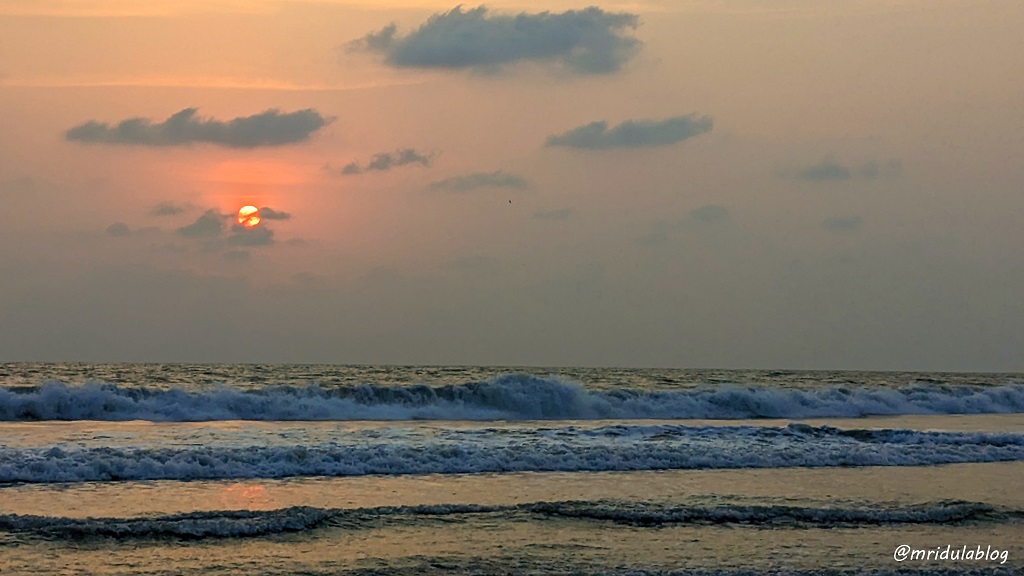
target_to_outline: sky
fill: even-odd
[[[459,6],[433,0],[152,0],[0,0],[0,361],[220,362],[996,371],[1024,371],[1024,34],[1024,2],[996,0],[635,0],[512,0]],[[234,222],[244,204],[261,208],[261,225],[246,230]]]

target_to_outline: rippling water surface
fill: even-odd
[[[0,369],[0,574],[647,574],[1021,573],[1024,565],[1024,375],[976,374],[433,367],[65,364],[1,364]],[[896,561],[901,543],[933,556]]]

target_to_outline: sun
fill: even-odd
[[[240,208],[237,215],[237,222],[245,228],[250,229],[259,225],[261,221],[258,208],[251,205],[247,205]]]

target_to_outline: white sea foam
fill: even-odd
[[[179,388],[164,390],[93,383],[75,387],[53,381],[31,389],[0,389],[0,420],[132,420],[175,421],[247,420],[279,421],[296,420],[385,420],[666,419],[715,419],[857,417],[875,415],[1024,413],[1024,385],[980,386],[910,386],[902,388],[847,388],[831,387],[813,390],[744,387],[728,385],[676,391],[590,390],[576,383],[521,374],[507,374],[482,382],[442,386],[399,386],[365,385],[328,388],[313,384],[302,387],[279,386],[250,391],[226,387],[203,391],[189,391]]]
[[[902,430],[850,430],[794,424],[781,428],[755,426],[701,427],[666,425],[545,428],[525,431],[498,427],[481,430],[447,429],[424,435],[355,434],[316,444],[203,445],[171,447],[98,447],[58,446],[27,448],[0,448],[0,482],[63,482],[172,479],[176,480],[389,474],[444,474],[535,471],[612,471],[682,469],[857,466],[912,466],[952,463],[1024,460],[1024,434],[929,432]]]

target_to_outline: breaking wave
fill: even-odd
[[[37,387],[0,388],[0,420],[108,420],[197,421],[230,420],[294,421],[301,420],[458,420],[717,419],[847,417],[880,415],[1024,413],[1024,383],[998,386],[912,386],[901,388],[848,388],[832,387],[813,390],[756,388],[728,385],[679,391],[591,390],[570,381],[519,374],[505,374],[483,382],[437,386],[388,386],[367,384],[356,386],[324,387],[314,384],[303,386],[274,386],[258,390],[245,391],[225,386],[205,391],[129,387],[98,383],[74,386],[52,381]]]
[[[708,506],[598,500],[588,501],[541,502],[496,506],[461,504],[341,509],[294,507],[269,511],[210,511],[148,517],[118,518],[76,518],[18,515],[0,515],[0,531],[32,535],[52,539],[110,538],[117,539],[153,539],[166,538],[189,539],[256,537],[282,533],[306,531],[328,526],[349,529],[363,529],[402,523],[414,523],[457,516],[468,517],[485,515],[524,516],[540,519],[563,518],[640,526],[655,526],[689,524],[737,524],[766,527],[858,527],[888,525],[960,524],[968,522],[995,522],[1018,521],[1024,518],[1024,512],[1000,509],[981,503],[961,501],[943,501],[907,506],[885,507],[824,507],[720,504]]]
[[[434,435],[396,437],[385,434],[357,435],[311,445],[203,445],[168,447],[74,447],[68,445],[30,448],[0,448],[0,481],[33,483],[169,479],[180,480],[314,476],[340,476],[547,471],[620,471],[685,469],[863,466],[914,466],[938,464],[1024,460],[1024,434],[936,432],[904,430],[852,430],[792,424],[783,428],[754,426],[692,427],[676,425],[618,425],[593,428],[565,427],[518,431],[500,427],[481,430],[443,430]]]

